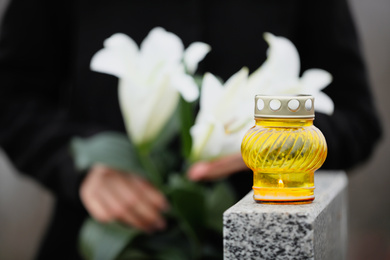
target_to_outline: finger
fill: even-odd
[[[99,182],[99,178],[96,176],[101,175],[100,171],[96,166],[95,169],[87,175],[80,187],[80,198],[84,205],[87,210],[91,216],[101,222],[107,222],[111,220],[106,208],[105,208],[104,204],[102,204],[101,200],[97,198],[98,194],[97,189],[100,185]]]
[[[115,220],[116,216],[120,210],[120,205],[113,195],[111,193],[107,186],[97,186],[97,181],[91,179],[88,186],[82,193],[82,199],[86,208],[92,217],[101,222],[109,222]]]
[[[103,206],[110,220],[118,220],[130,226],[149,232],[153,230],[153,226],[141,215],[137,211],[137,205],[143,203],[137,199],[134,195],[131,188],[127,194],[127,198],[122,196],[123,192],[119,192],[120,189],[113,189],[114,185],[110,184],[112,185],[107,185],[107,189],[102,190],[99,194],[98,198],[100,202]],[[121,183],[119,181],[117,184]]]
[[[148,201],[151,205],[153,205],[158,209],[162,211],[167,211],[170,207],[168,202],[163,194],[149,183],[149,182],[142,178],[143,177],[133,175],[134,180],[134,184],[137,186],[138,190],[142,190],[146,192],[142,193],[144,194],[144,199]]]
[[[109,215],[107,210],[104,206],[100,201],[93,198],[84,197],[84,199],[82,199],[85,207],[89,213],[92,217],[100,222],[107,223],[105,222],[109,222],[112,220]]]
[[[124,210],[124,208],[121,201],[120,202],[120,198],[112,188],[108,186],[102,186],[95,196],[95,201],[97,201],[101,206],[105,212],[105,213],[108,217],[110,221],[116,220],[119,216],[123,214]]]
[[[141,177],[136,175],[132,175],[132,180],[135,188],[134,190],[138,197],[140,203],[136,209],[139,215],[145,218],[145,220],[156,228],[161,229],[165,228],[165,221],[161,215],[161,211],[166,210],[168,204],[161,192],[156,189],[145,180]]]
[[[166,225],[165,221],[162,216],[160,211],[156,210],[154,207],[149,204],[145,203],[138,203],[136,207],[133,208],[133,216],[137,217],[137,219],[143,223],[147,231],[161,230],[164,229]]]
[[[145,230],[150,231],[158,229],[163,229],[165,226],[165,222],[161,215],[161,210],[154,204],[150,201],[144,198],[150,191],[149,189],[142,187],[140,188],[136,183],[136,179],[139,177],[131,176],[127,176],[129,177],[122,180],[115,186],[115,190],[112,192],[117,194],[116,200],[120,202],[122,207],[117,217],[119,219],[127,223],[133,225],[135,221],[137,223],[137,227],[141,226]]]
[[[203,162],[195,163],[190,169],[188,173],[188,178],[194,181],[209,180],[214,180],[223,178],[228,176],[232,174],[243,170],[248,169],[243,160],[242,159],[241,154],[236,154],[228,156],[209,162]]]

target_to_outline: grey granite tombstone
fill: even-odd
[[[344,172],[338,171],[317,171],[315,175],[315,199],[312,204],[294,205],[280,205],[258,204],[253,200],[251,192],[235,205],[228,209],[224,214],[224,260],[230,260],[237,259],[241,260],[248,259],[295,259],[300,260],[307,259],[332,260],[345,259],[347,251],[347,178]]]

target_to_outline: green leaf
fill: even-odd
[[[173,175],[169,180],[170,188],[168,193],[171,203],[173,213],[178,219],[179,224],[183,231],[190,239],[192,247],[192,253],[193,258],[197,259],[200,253],[202,237],[203,237],[205,231],[206,217],[206,196],[205,189],[201,186],[186,179],[181,175]]]
[[[178,248],[176,247],[171,247],[173,248],[168,248],[164,250],[158,254],[156,260],[180,260],[191,259],[188,252],[184,252]]]
[[[191,229],[193,233],[198,234],[202,234],[202,227],[205,222],[206,211],[205,202],[205,198],[203,193],[194,190],[182,189],[174,189],[170,194],[175,211],[181,218],[182,222],[186,223]]]
[[[168,227],[165,231],[157,233],[147,236],[141,238],[136,241],[135,246],[139,245],[140,248],[143,248],[143,251],[151,253],[154,257],[153,256],[153,260],[157,259],[162,260],[183,260],[193,258],[187,253],[190,251],[190,247],[189,240],[185,236],[181,229],[178,227],[176,222],[169,221]]]
[[[214,186],[212,190],[209,192],[207,202],[207,209],[208,215],[207,220],[207,224],[209,228],[222,234],[223,224],[223,212],[235,203],[236,199],[235,198],[235,193],[231,186],[226,182],[220,182]]]
[[[154,260],[150,255],[140,250],[132,248],[126,248],[122,253],[117,259],[118,260],[133,260],[131,259],[138,260]]]
[[[189,158],[191,150],[192,144],[192,139],[190,133],[190,129],[194,124],[194,113],[195,115],[194,107],[194,103],[190,103],[186,102],[182,97],[180,100],[179,106],[180,110],[180,118],[181,126],[180,130],[181,136],[182,150],[182,154],[185,158]]]
[[[222,233],[220,236],[216,237],[208,237],[209,243],[204,246],[202,252],[202,260],[219,260],[223,259],[223,252],[222,237]]]
[[[134,228],[127,228],[117,223],[105,224],[100,223],[90,218],[84,222],[80,233],[79,240],[80,251],[85,260],[113,260],[117,258],[126,246],[128,244],[136,237],[142,233]]]
[[[88,138],[81,138],[77,137],[72,139],[71,144],[71,151],[77,168],[82,171],[86,170],[96,163],[101,163],[122,171],[134,171],[141,172],[143,171],[137,158],[137,153],[127,136],[125,134],[114,132],[104,132]]]

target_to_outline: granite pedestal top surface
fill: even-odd
[[[244,198],[224,213],[224,260],[237,259],[326,259],[345,259],[347,247],[347,178],[345,173],[341,171],[317,171],[315,175],[315,199],[311,204],[291,205],[273,205],[256,203],[253,199],[253,192],[249,192]]]

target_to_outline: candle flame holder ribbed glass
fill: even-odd
[[[287,204],[298,204],[309,203],[314,200],[314,172],[321,167],[327,156],[327,147],[325,139],[320,130],[313,125],[314,115],[314,98],[308,95],[286,96],[272,96],[256,95],[255,100],[255,125],[246,134],[243,139],[241,149],[243,159],[246,164],[253,172],[254,177],[253,186],[255,201],[262,203]]]

